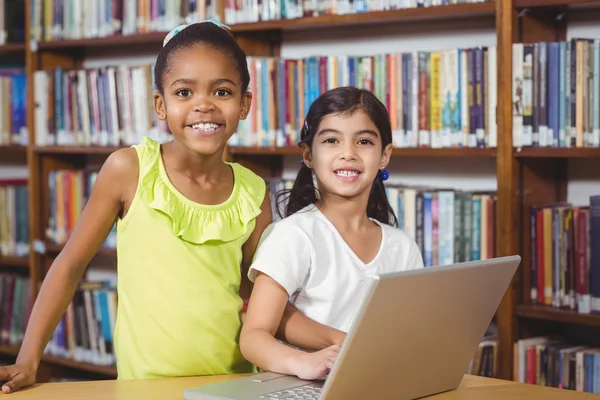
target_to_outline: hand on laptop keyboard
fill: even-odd
[[[333,367],[339,351],[340,347],[339,345],[334,345],[316,352],[308,353],[304,353],[291,361],[291,368],[294,374],[300,378],[300,379],[309,380],[321,379],[327,376],[327,375]]]

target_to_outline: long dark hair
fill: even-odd
[[[365,112],[373,122],[381,134],[382,150],[392,142],[392,131],[389,116],[386,108],[373,93],[367,90],[353,87],[340,87],[328,91],[319,96],[312,104],[307,114],[301,133],[300,146],[305,145],[312,150],[313,140],[321,121],[325,116],[333,114],[351,114],[358,110]],[[302,163],[292,188],[288,190],[283,190],[277,194],[277,211],[282,218],[293,214],[311,204],[315,204],[320,196],[313,180],[312,170]],[[367,216],[383,223],[398,227],[397,219],[393,210],[389,203],[383,182],[379,174],[372,184],[367,207]],[[280,204],[285,204],[286,200],[285,215],[282,216]]]

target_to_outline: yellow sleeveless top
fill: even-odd
[[[239,295],[241,276],[242,246],[252,232],[266,192],[265,181],[239,164],[229,163],[233,170],[235,181],[232,193],[226,201],[218,205],[202,205],[185,198],[169,181],[162,162],[159,143],[145,136],[142,143],[136,146],[139,162],[139,179],[136,194],[125,217],[117,222],[118,289],[118,307],[114,338],[115,353],[119,379],[225,374],[252,372],[253,368],[241,355],[238,342],[241,325],[239,313],[242,307],[242,300]]]

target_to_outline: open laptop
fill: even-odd
[[[341,399],[414,399],[456,389],[460,383],[510,283],[521,260],[519,256],[505,257],[380,275],[376,276],[368,294],[340,351],[335,364],[326,380],[313,382],[274,373],[266,373],[184,390],[184,400],[232,400],[302,398],[326,400]]]

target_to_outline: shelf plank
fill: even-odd
[[[7,145],[0,145],[0,164],[25,164],[27,157],[27,146]]]
[[[144,33],[128,35],[116,35],[104,37],[77,39],[68,39],[43,42],[38,42],[38,50],[54,50],[76,48],[111,47],[154,44],[161,45],[165,37],[168,32],[151,32],[149,33]]]
[[[526,147],[524,148],[518,148],[514,149],[514,156],[518,158],[600,158],[600,148],[563,148],[541,147]]]
[[[23,43],[9,43],[4,45],[0,45],[0,54],[6,54],[23,53],[23,57],[25,54],[25,44]]]
[[[572,310],[564,309],[559,309],[548,306],[526,306],[522,305],[516,307],[516,315],[520,317],[534,319],[571,324],[600,327],[600,314],[582,314]]]
[[[237,33],[266,31],[277,31],[306,30],[314,28],[328,28],[332,27],[399,22],[434,20],[448,20],[462,18],[477,18],[487,16],[492,17],[495,13],[495,1],[488,2],[446,5],[385,11],[376,11],[343,15],[328,15],[306,18],[287,19],[270,21],[236,24],[231,26],[232,32]],[[167,32],[153,32],[144,34],[122,35],[117,35],[105,37],[70,40],[57,40],[38,43],[38,50],[54,50],[74,48],[85,48],[142,45],[161,45]]]
[[[0,255],[0,267],[12,267],[28,269],[29,267],[29,258],[27,257],[5,256]]]
[[[116,259],[117,254],[117,250],[115,249],[102,247],[96,252],[95,257],[99,256],[106,257],[113,257]],[[64,246],[60,244],[46,243],[45,245],[47,254],[57,255],[63,250]]]
[[[583,5],[596,6],[600,6],[600,0],[514,0],[514,6],[517,8],[536,8],[559,7],[579,6]]]
[[[5,355],[12,356],[16,357],[17,356],[19,352],[20,346],[15,346],[2,344],[1,346],[0,344],[0,354]]]
[[[492,158],[496,156],[496,148],[487,148],[483,149],[477,148],[443,148],[439,149],[423,148],[395,148],[391,155],[395,157],[487,157]],[[302,150],[298,147],[281,147],[277,148],[261,147],[230,147],[229,150],[232,155],[280,156],[287,155],[302,155]]]
[[[124,146],[79,146],[75,145],[63,146],[39,146],[37,145],[33,147],[34,152],[38,154],[55,155],[60,154],[87,155],[109,155],[115,151],[126,147]]]
[[[396,22],[435,20],[448,20],[460,18],[491,16],[495,15],[495,1],[488,2],[446,5],[417,8],[409,8],[385,11],[377,11],[339,15],[326,15],[308,18],[301,18],[237,24],[232,26],[232,32],[244,32],[278,30],[290,31],[295,30],[306,30],[311,28],[350,26]]]
[[[106,376],[112,378],[117,378],[117,371],[115,366],[111,365],[98,365],[84,362],[80,362],[70,359],[52,355],[44,354],[42,357],[41,361],[47,363],[56,365],[75,369]]]

